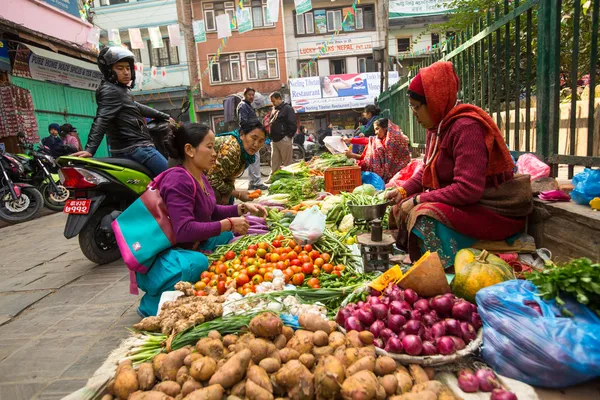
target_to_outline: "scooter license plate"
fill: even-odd
[[[64,209],[64,213],[71,214],[87,215],[90,212],[91,199],[70,199],[66,201]]]

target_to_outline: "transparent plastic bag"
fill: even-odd
[[[542,178],[549,177],[550,173],[550,166],[539,160],[534,154],[528,153],[520,156],[516,164],[519,173],[521,174],[530,175],[531,182],[532,181]]]
[[[345,154],[348,149],[348,147],[341,136],[328,136],[323,139],[324,144],[329,151],[333,154]]]
[[[592,200],[596,197],[600,197],[600,170],[596,170],[587,168],[582,172],[577,174],[573,177],[572,182],[574,188],[571,192],[570,195],[573,201],[581,205],[589,205]]]
[[[476,296],[479,311],[483,324],[483,345],[482,354],[484,361],[500,374],[536,386],[555,388],[562,388],[584,382],[600,376],[600,318],[587,307],[566,296],[561,296],[573,317],[561,317],[561,308],[553,301],[544,301],[539,295],[535,285],[528,281],[518,280],[511,280],[480,290]]]
[[[316,205],[310,208],[297,214],[294,220],[290,225],[290,229],[295,240],[302,245],[315,243],[323,234],[325,229],[326,217]]]

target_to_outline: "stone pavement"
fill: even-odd
[[[59,399],[82,387],[122,339],[128,336],[127,328],[140,320],[136,313],[138,297],[129,294],[128,272],[122,261],[102,266],[96,266],[85,258],[79,249],[77,238],[68,241],[63,235],[66,216],[59,213],[25,223],[0,229],[0,400]]]

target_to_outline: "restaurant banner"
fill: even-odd
[[[362,108],[369,104],[373,104],[375,99],[380,93],[381,76],[379,72],[372,72],[368,73],[333,75],[327,76],[290,79],[289,84],[292,103],[293,108],[299,113],[321,111]],[[389,85],[396,83],[399,79],[397,71],[389,71]]]
[[[452,10],[448,8],[449,0],[389,0],[389,18],[391,19],[406,18],[424,16],[442,15],[451,12]]]
[[[312,10],[312,1],[310,0],[294,0],[296,12],[298,14],[302,14],[311,10]]]

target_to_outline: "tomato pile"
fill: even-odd
[[[332,274],[340,278],[345,269],[344,265],[331,265],[331,255],[327,253],[319,253],[310,245],[300,246],[293,240],[280,235],[270,243],[264,242],[250,245],[238,255],[233,251],[228,251],[218,260],[213,262],[206,271],[202,273],[201,278],[194,286],[198,296],[203,296],[207,294],[206,287],[214,287],[219,294],[223,294],[235,282],[235,286],[238,292],[243,295],[256,291],[256,286],[263,282],[273,281],[273,271],[277,269],[283,272],[285,283],[290,283],[299,286],[305,285],[315,289],[320,288],[319,277],[323,274]]]

